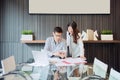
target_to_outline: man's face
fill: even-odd
[[[57,32],[53,32],[53,36],[56,42],[59,42],[62,38],[62,33]]]

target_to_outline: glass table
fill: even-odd
[[[50,66],[51,65],[51,64],[56,66],[57,67],[66,67],[75,66],[77,63],[77,65],[86,63],[86,61],[79,62],[78,59],[73,58],[75,59],[69,58],[70,59],[66,58],[68,59],[61,59],[59,60],[55,59],[51,59],[49,60],[50,64],[50,65],[47,66],[37,66],[39,65],[36,66],[35,64],[32,66],[27,63],[23,64],[25,65],[22,65],[21,69],[17,72],[14,72],[3,76],[0,78],[4,78],[5,79],[0,79],[1,80],[50,80],[52,79],[48,79],[49,75],[49,72],[52,71]],[[76,77],[71,77],[67,75],[66,76],[66,77],[70,77],[68,79],[74,78]],[[59,80],[66,80],[63,78],[61,79]],[[54,71],[53,74],[51,75],[54,75]],[[65,76],[66,75],[62,74],[63,75]],[[69,74],[71,73],[66,73]]]
[[[0,76],[0,80],[32,80],[32,78],[26,73],[22,71],[17,72],[19,71],[15,72],[13,72],[3,75]]]

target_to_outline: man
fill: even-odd
[[[48,51],[48,56],[51,57],[55,57],[64,58],[65,56],[65,54],[61,51],[64,50],[65,50],[66,46],[65,40],[62,38],[62,34],[63,32],[61,27],[55,27],[53,33],[52,32],[53,36],[53,37],[46,38],[48,39],[46,40],[44,50]]]
[[[53,36],[48,38],[47,37],[47,41],[46,39],[44,50],[47,51],[48,55],[48,56],[52,58],[52,57],[56,57],[61,59],[62,57],[62,59],[66,57],[66,53],[63,51],[66,50],[66,43],[64,39],[62,38],[62,34],[63,32],[61,27],[55,27],[53,33],[52,32]],[[58,72],[58,67],[57,67],[54,65],[50,65],[50,67],[48,79],[49,80],[58,80],[59,78],[59,73],[58,75],[59,70]],[[55,71],[54,75],[54,79],[53,79],[52,74],[53,76],[52,72],[54,72]]]

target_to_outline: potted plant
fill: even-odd
[[[22,31],[21,40],[33,40],[33,34],[32,30],[24,30]]]
[[[102,30],[101,33],[101,40],[113,40],[113,34],[112,30]]]

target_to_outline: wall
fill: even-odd
[[[73,14],[87,14],[85,13],[90,14],[109,14],[110,12],[110,0],[89,0],[91,1],[87,0],[74,0],[76,1],[72,0],[29,0],[29,11],[32,15],[33,12],[33,14],[35,13],[40,14],[38,13],[47,14],[56,14],[60,13],[65,14],[70,14],[68,13]],[[76,4],[73,6],[71,5]]]
[[[45,37],[51,36],[51,33],[54,27],[57,26],[61,26],[65,32],[66,30],[66,26],[68,22],[73,20],[77,22],[78,23],[78,27],[80,31],[85,30],[88,28],[95,30],[98,30],[99,33],[102,29],[109,29],[113,30],[114,34],[114,39],[120,40],[120,21],[120,9],[119,11],[120,4],[120,0],[111,0],[111,14],[109,15],[101,14],[76,14],[78,15],[73,14],[69,15],[55,14],[39,14],[35,15],[35,14],[30,15],[28,9],[28,0],[0,0],[0,59],[3,59],[11,55],[14,55],[17,63],[24,62],[25,62],[30,58],[32,57],[31,51],[34,50],[42,50],[40,49],[44,47],[44,44],[22,44],[20,41],[21,31],[25,29],[29,29],[33,30],[35,37],[36,40],[44,40],[47,38]],[[95,56],[102,60],[103,61],[109,64],[109,66],[114,68],[118,70],[120,70],[120,64],[119,66],[120,61],[120,57],[119,59],[120,53],[120,45],[118,44],[85,44],[85,52],[89,62],[93,62],[93,60]],[[65,34],[64,32],[64,36],[65,38]]]

